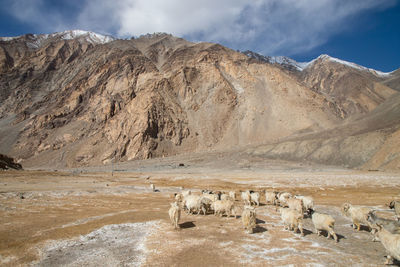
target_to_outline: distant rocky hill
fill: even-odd
[[[310,63],[298,63],[288,58],[266,58],[251,52],[240,53],[214,43],[194,43],[166,34],[152,34],[129,40],[120,40],[84,31],[69,31],[46,35],[27,35],[10,38],[0,38],[0,153],[5,153],[21,160],[24,166],[61,168],[105,164],[113,162],[166,156],[183,153],[224,149],[256,147],[281,143],[294,138],[303,138],[309,140],[325,140],[333,129],[344,129],[350,125],[358,125],[365,132],[382,130],[384,134],[376,134],[381,144],[353,164],[346,164],[346,160],[330,162],[329,158],[302,157],[320,162],[359,167],[371,160],[399,129],[396,111],[385,107],[398,97],[398,70],[388,75],[323,55]],[[396,117],[388,123],[376,124],[367,119],[380,110],[380,118]],[[299,159],[288,155],[265,154],[268,156]],[[343,136],[352,136],[358,132],[348,130]],[[385,165],[389,168],[400,168],[397,164]],[[337,152],[334,146],[328,154]],[[349,151],[354,144],[349,142]],[[400,156],[390,156],[395,159]]]

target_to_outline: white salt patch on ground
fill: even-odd
[[[288,252],[292,252],[297,253],[298,251],[297,249],[290,247],[286,247],[282,248],[276,248],[266,249],[265,251],[270,254],[274,253],[283,252],[281,251]]]
[[[297,240],[290,238],[285,238],[281,241],[286,241],[292,243],[291,245],[279,248],[274,247],[268,249],[264,247],[268,244],[261,244],[252,242],[252,244],[245,244],[240,247],[245,250],[241,252],[239,248],[235,250],[242,255],[241,263],[254,263],[255,258],[259,258],[267,261],[271,264],[271,262],[276,261],[280,261],[289,258],[293,255],[301,256],[305,258],[310,258],[310,256],[321,255],[328,255],[328,252],[321,251],[317,251],[310,249],[303,249],[299,250],[298,247],[295,248],[293,243],[298,243],[303,240]],[[320,245],[314,242],[306,242],[308,243],[307,247],[321,247]]]
[[[142,223],[131,223],[107,225],[88,234],[75,239],[48,242],[40,251],[40,260],[32,264],[32,266],[125,266],[139,266],[144,263],[148,252],[145,245],[147,237],[150,233],[154,232],[154,228],[160,223],[157,221],[151,221]]]
[[[267,250],[262,248],[258,246],[250,245],[246,244],[241,246],[244,248],[246,252],[241,254],[247,259],[240,261],[243,263],[250,262],[253,258],[258,257],[259,257],[266,260],[275,260],[275,258],[273,257],[267,256],[266,253]]]
[[[241,247],[245,249],[245,253],[242,253],[242,257],[243,255],[245,259],[240,262],[245,263],[251,262],[253,258],[260,258],[267,261],[273,261],[286,259],[294,254],[298,254],[300,252],[299,251],[295,249],[290,247],[280,248],[276,248],[268,249],[255,245],[250,245],[246,244]],[[279,253],[283,253],[282,252],[286,254],[282,255],[280,254],[275,256],[273,254]]]
[[[315,263],[309,263],[311,264],[307,264],[306,266],[315,267],[325,267],[326,265],[325,264]]]
[[[300,241],[293,238],[283,238],[280,240],[287,242],[292,242],[290,243],[295,242],[296,242],[296,243]]]
[[[3,257],[5,256],[0,255],[0,265],[1,265],[5,264],[10,263],[10,262],[15,260],[15,257],[13,256],[9,256]]]
[[[319,243],[313,242],[312,241],[311,247],[322,247]]]
[[[220,242],[219,245],[225,247],[225,246],[229,246],[229,245],[233,244],[233,241],[228,241],[226,242]]]

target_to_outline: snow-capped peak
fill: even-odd
[[[318,58],[314,60],[309,63],[310,64],[314,62],[319,59],[324,60],[326,60],[334,62],[351,67],[352,68],[364,71],[367,71],[375,75],[380,77],[384,77],[388,76],[393,72],[383,72],[379,71],[369,68],[367,68],[357,64],[332,57],[326,54],[323,54],[318,57]]]
[[[255,52],[247,50],[242,53],[248,56],[248,57],[272,64],[278,64],[291,67],[294,67],[296,70],[301,71],[305,68],[306,68],[309,63],[310,62],[298,62],[288,57],[282,56],[264,56]]]
[[[288,57],[282,56],[273,56],[275,57],[270,57],[270,63],[275,63],[283,65],[288,65],[293,66],[297,69],[301,71],[310,63],[306,62],[298,62]]]
[[[86,41],[93,44],[103,44],[116,40],[113,37],[92,32],[88,31],[78,30],[67,30],[69,31],[58,32],[50,34],[29,34],[21,36],[11,37],[0,37],[0,41],[10,41],[18,39],[26,36],[29,41],[27,41],[27,45],[32,48],[37,48],[41,46],[46,40],[55,38],[59,38],[65,40],[77,39]]]
[[[324,60],[338,63],[359,70],[368,72],[378,77],[386,77],[392,74],[392,72],[383,72],[361,66],[357,64],[332,57],[326,54],[322,54],[317,58],[309,62],[298,62],[288,57],[282,56],[273,56],[275,57],[268,56],[264,56],[260,54],[250,51],[244,51],[246,52],[241,52],[251,58],[253,58],[263,62],[266,62],[272,64],[279,64],[285,66],[293,67],[299,71],[302,71],[308,67],[312,65],[318,60]]]
[[[68,30],[70,31],[58,32],[48,35],[48,37],[59,37],[65,40],[76,39],[74,38],[84,37],[86,41],[93,43],[102,44],[110,42],[115,40],[116,39],[110,36],[104,35],[88,31],[78,30]]]

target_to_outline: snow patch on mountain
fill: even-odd
[[[301,71],[308,66],[309,62],[298,62],[288,57],[282,56],[275,56],[273,57],[269,56],[265,56],[248,50],[243,52],[242,53],[251,58],[257,59],[257,60],[268,63],[273,64],[277,64],[294,68],[299,71]]]
[[[104,44],[116,40],[114,37],[103,35],[96,33],[88,31],[78,30],[67,30],[69,31],[58,32],[50,34],[29,34],[20,36],[12,37],[0,37],[0,41],[11,41],[25,37],[28,39],[27,46],[31,48],[39,48],[46,41],[50,39],[61,38],[59,39],[66,40],[79,39],[94,44]]]
[[[78,30],[70,30],[72,31],[57,32],[59,33],[50,34],[50,37],[60,37],[65,40],[76,39],[74,38],[84,37],[86,41],[93,43],[102,44],[110,42],[115,40],[116,39],[110,36],[104,35],[88,31]]]
[[[364,67],[360,65],[350,62],[346,61],[336,58],[330,56],[325,54],[321,55],[316,59],[310,62],[311,63],[316,62],[314,61],[319,59],[323,60],[327,60],[341,64],[356,69],[363,71],[367,71],[379,77],[386,77],[392,74],[392,72],[383,72],[379,71],[369,68]]]
[[[301,71],[308,66],[309,62],[298,62],[288,57],[282,56],[276,56],[274,57],[270,57],[270,61],[271,63],[275,63],[283,65],[289,65],[293,66],[297,69]]]
[[[0,41],[10,41],[21,37],[22,36],[18,36],[14,37],[0,37]]]
[[[321,55],[317,58],[309,62],[298,62],[288,57],[282,56],[273,56],[275,57],[261,55],[252,51],[246,51],[242,53],[251,58],[256,59],[260,61],[272,64],[277,64],[291,68],[295,68],[296,70],[301,71],[312,65],[318,60],[326,60],[348,66],[349,67],[363,71],[366,71],[378,77],[382,77],[382,78],[390,76],[394,72],[383,72],[379,71],[369,68],[364,67],[354,63],[338,59],[325,54]]]

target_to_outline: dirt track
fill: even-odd
[[[270,266],[293,264],[297,266],[309,265],[347,265],[380,266],[384,261],[385,252],[380,242],[372,242],[370,234],[366,231],[357,232],[351,229],[349,220],[340,214],[340,205],[346,202],[371,206],[381,210],[386,210],[385,204],[394,198],[400,198],[400,173],[364,172],[341,170],[314,171],[302,170],[291,170],[257,171],[244,169],[228,171],[202,170],[193,167],[166,171],[142,172],[109,172],[52,172],[36,171],[0,172],[0,264],[5,266],[28,265],[48,266],[53,265],[64,265],[68,266],[85,265],[93,266],[126,265],[190,266],[197,265],[242,265],[246,264]],[[181,229],[176,231],[170,226],[167,213],[173,193],[181,191],[180,187],[195,189],[209,188],[222,190],[265,189],[283,189],[294,193],[314,196],[318,210],[331,214],[336,220],[335,228],[340,238],[339,244],[313,233],[313,228],[309,218],[305,220],[305,237],[284,230],[275,207],[262,205],[257,210],[258,227],[256,233],[250,235],[243,232],[240,219],[226,217],[183,215],[181,219]],[[161,192],[150,192],[149,183],[154,183]],[[390,211],[380,211],[383,216],[394,217]],[[237,199],[237,206],[242,207],[242,203]]]

